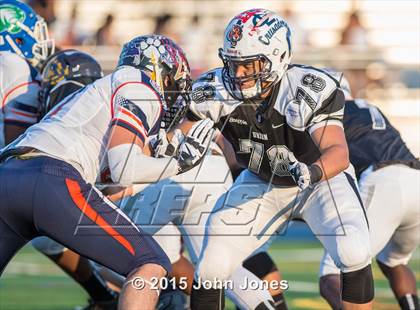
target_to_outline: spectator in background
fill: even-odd
[[[188,30],[183,33],[181,40],[181,45],[187,55],[191,69],[193,79],[197,78],[201,74],[208,69],[207,57],[203,57],[207,54],[205,50],[206,44],[206,31],[201,27],[200,22],[200,18],[198,15],[194,15],[188,28]]]
[[[77,3],[75,3],[72,9],[70,17],[68,21],[68,23],[62,32],[63,34],[58,44],[61,46],[67,46],[80,45],[82,44],[84,39],[85,39],[82,33],[77,24],[77,7],[78,9]]]
[[[114,38],[113,35],[112,31],[114,19],[114,17],[112,14],[108,14],[106,17],[104,22],[102,26],[100,26],[95,35],[95,44],[104,46],[105,45],[111,46],[112,45],[117,45],[117,43]]]
[[[165,14],[157,16],[155,19],[155,28],[153,33],[166,36],[166,37],[170,38],[176,42],[180,42],[179,41],[178,35],[173,31],[173,27],[171,27],[171,23],[173,19],[172,15],[168,13],[165,13]]]
[[[344,28],[342,32],[341,43],[343,45],[350,45],[360,47],[366,47],[368,42],[367,41],[367,30],[363,26],[360,21],[359,13],[357,11],[353,11],[349,17],[347,24]]]
[[[28,5],[31,6],[34,11],[39,15],[44,18],[44,19],[48,26],[49,29],[53,23],[54,23],[56,19],[55,10],[55,4],[54,0],[28,0]]]
[[[299,18],[297,17],[289,6],[286,6],[283,11],[283,18],[285,19],[289,26],[293,35],[293,44],[296,46],[303,46],[308,45],[308,38],[306,30],[301,26]]]

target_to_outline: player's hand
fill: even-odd
[[[206,119],[198,122],[194,124],[186,136],[183,142],[180,146],[178,152],[178,156],[179,174],[189,170],[198,164],[202,159],[206,153],[206,152],[213,137],[214,133],[213,125],[214,127],[214,123],[211,119]]]
[[[151,144],[154,151],[154,157],[162,158],[163,157],[170,157],[175,156],[178,150],[179,146],[182,142],[184,139],[184,134],[183,136],[181,129],[177,129],[173,131],[173,135],[171,141],[167,141],[167,136],[165,130],[161,130],[159,134],[159,138]]]
[[[297,161],[293,162],[289,162],[289,171],[291,174],[294,180],[300,189],[303,190],[307,188],[307,187],[311,185],[311,173],[309,167],[305,164],[301,162]]]

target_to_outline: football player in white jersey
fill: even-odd
[[[388,280],[402,310],[415,310],[419,309],[415,275],[408,265],[409,260],[420,242],[420,211],[418,190],[420,186],[420,163],[406,146],[400,135],[378,108],[361,99],[352,99],[347,81],[343,78],[341,84],[346,96],[346,100],[344,116],[344,127],[350,154],[350,159],[355,169],[359,182],[361,197],[366,208],[370,227],[370,237],[372,249],[372,255],[376,257],[377,263]],[[321,261],[320,274],[320,293],[334,309],[341,309],[340,294],[340,272],[331,256],[326,253]]]
[[[27,129],[31,125],[39,121],[43,116],[38,98],[40,87],[39,82],[40,76],[39,71],[45,66],[47,59],[54,51],[54,41],[48,37],[48,31],[46,23],[26,4],[15,0],[1,1],[0,8],[0,14],[2,18],[0,22],[0,97],[3,106],[0,112],[0,149],[10,143]],[[41,237],[34,240],[35,247],[54,261],[84,288],[89,295],[91,305],[107,302],[112,299],[115,304],[115,297],[98,274],[89,273],[86,267],[90,264],[88,260],[78,256],[69,249],[62,253],[62,247],[50,239]],[[94,78],[98,78],[102,75],[93,76],[94,72],[91,67],[88,73],[83,65],[77,70],[70,72],[68,66],[62,64],[63,72],[47,70],[56,76],[49,76],[50,80],[64,79],[63,75],[67,70],[67,75],[78,76],[72,79],[75,83],[79,83],[79,89]],[[74,57],[80,56],[84,59],[95,63],[95,69],[101,70],[99,65],[91,57],[76,51]],[[53,100],[58,101],[62,95],[57,88],[52,91]],[[82,76],[88,79],[83,81]],[[79,272],[70,272],[75,269]],[[50,62],[55,60],[50,58]]]
[[[5,184],[7,188],[1,187],[0,217],[2,234],[0,262],[2,271],[14,254],[29,240],[38,235],[46,235],[81,254],[123,275],[128,276],[120,296],[120,308],[133,308],[140,303],[144,309],[153,309],[157,300],[158,290],[150,280],[154,277],[158,279],[166,275],[170,268],[169,260],[153,239],[143,233],[120,211],[93,186],[101,171],[101,166],[109,165],[112,180],[124,186],[139,182],[152,182],[187,170],[200,161],[211,137],[211,130],[202,130],[212,126],[212,121],[204,121],[196,125],[181,145],[178,158],[153,158],[142,152],[147,137],[159,129],[162,113],[180,96],[188,92],[189,68],[182,50],[170,40],[161,36],[145,36],[133,39],[124,47],[123,54],[137,59],[136,67],[121,64],[113,73],[95,82],[64,100],[44,117],[42,121],[29,129],[17,140],[2,152],[2,163],[0,167],[0,184]],[[142,290],[138,289],[139,280],[142,284]]]
[[[324,72],[308,66],[291,65],[291,34],[286,22],[275,13],[262,9],[256,9],[242,12],[230,22],[224,34],[224,46],[219,52],[224,64],[224,69],[215,69],[203,75],[193,86],[192,102],[187,116],[191,122],[183,122],[184,131],[200,119],[211,118],[233,148],[235,158],[240,166],[248,168],[237,178],[230,190],[219,198],[208,222],[208,227],[196,274],[197,288],[192,291],[191,309],[223,309],[223,296],[221,286],[214,285],[211,290],[199,285],[203,281],[226,280],[243,260],[268,241],[270,237],[285,228],[291,218],[303,218],[339,266],[342,273],[342,296],[344,309],[371,309],[374,294],[367,220],[353,178],[345,171],[349,166],[349,155],[342,124],[344,96],[336,80]]]
[[[47,26],[44,20],[40,17],[26,4],[15,0],[5,0],[0,3],[0,98],[1,105],[0,116],[0,149],[6,145],[23,132],[31,125],[38,121],[38,99],[39,83],[37,79],[38,71],[47,57],[54,52],[54,41],[48,38]]]

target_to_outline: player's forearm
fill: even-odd
[[[108,151],[108,158],[111,174],[112,182],[125,186],[141,183],[151,183],[176,175],[178,172],[178,165],[176,159],[171,157],[167,158],[155,158],[143,154],[141,148],[137,145],[122,144],[113,148]]]
[[[322,150],[321,151],[321,156],[314,164],[318,165],[321,169],[323,173],[322,179],[320,180],[325,180],[333,177],[348,168],[349,164],[350,164],[349,160],[349,156],[348,149],[346,145],[339,144],[335,144],[328,147]]]
[[[223,135],[222,133],[218,132],[218,133],[215,138],[215,142],[221,149],[232,174],[237,174],[235,173],[243,169],[242,168],[236,159],[236,155],[232,145],[229,142]]]

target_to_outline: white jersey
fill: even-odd
[[[0,52],[0,101],[1,105],[0,118],[0,148],[5,147],[4,125],[9,124],[27,127],[37,122],[38,118],[38,107],[39,103],[38,98],[39,88],[39,84],[36,78],[37,73],[22,57],[10,52]]]
[[[44,117],[41,122],[31,127],[15,145],[34,148],[73,165],[81,174],[87,182],[94,183],[98,177],[103,167],[108,166],[107,157],[107,150],[110,134],[110,129],[112,125],[120,126],[135,134],[143,141],[150,135],[155,134],[159,130],[162,111],[162,98],[157,86],[150,80],[148,76],[139,70],[132,67],[121,67],[121,68],[74,93],[66,98]]]

